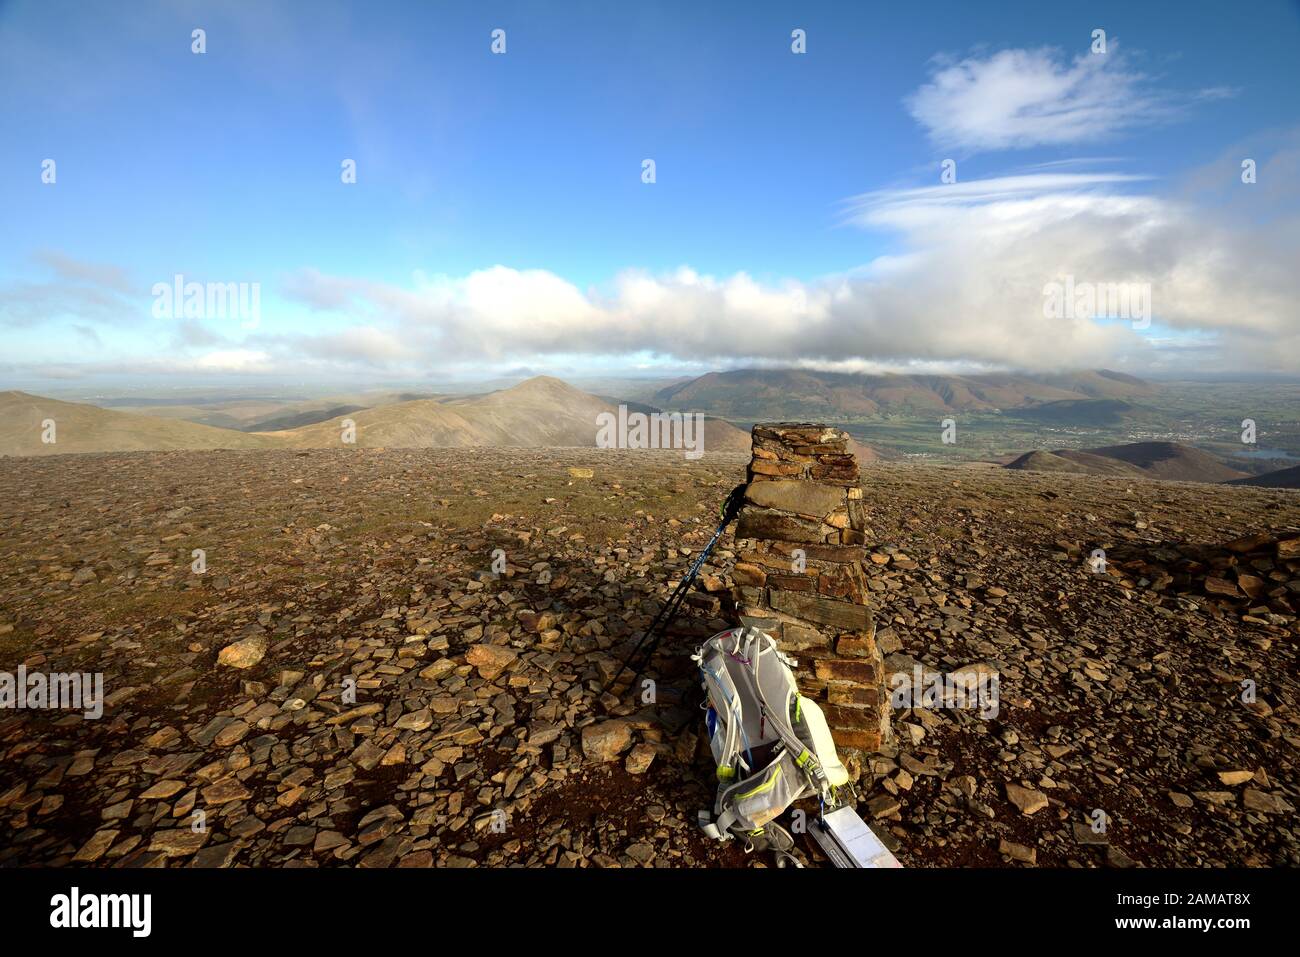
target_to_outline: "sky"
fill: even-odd
[[[489,3],[0,2],[0,388],[64,383],[410,382],[545,372],[558,375],[673,375],[752,366],[799,366],[847,371],[1109,368],[1152,376],[1300,373],[1300,3],[1149,3]]]

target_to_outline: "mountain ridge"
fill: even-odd
[[[114,410],[11,391],[0,393],[0,455],[35,455],[89,452],[294,448],[302,449],[341,447],[346,424],[355,425],[355,446],[417,448],[452,447],[595,447],[600,413],[617,413],[617,406],[551,376],[537,376],[505,389],[474,396],[422,398],[364,408],[292,428],[252,432],[200,424],[183,419]],[[705,419],[703,451],[748,451],[750,440],[748,434],[717,418]],[[41,442],[42,423],[49,418],[55,420],[55,443]]]
[[[1228,466],[1215,456],[1194,447],[1172,442],[1140,442],[1084,449],[1033,450],[1006,464],[1004,468],[1015,470],[1080,473],[1102,476],[1126,476],[1179,481],[1221,483],[1246,477],[1246,473]]]
[[[1135,377],[1107,370],[1088,370],[1070,373],[1038,374],[993,373],[968,375],[835,373],[793,369],[745,369],[707,373],[687,382],[657,391],[652,402],[664,408],[689,408],[733,419],[756,420],[793,419],[847,419],[904,411],[954,412],[1018,409],[1064,400],[1136,398],[1155,394],[1155,386]]]

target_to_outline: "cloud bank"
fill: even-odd
[[[1300,245],[1300,221],[1293,212],[1262,222],[1212,214],[1189,199],[1153,194],[1145,177],[1113,173],[1038,173],[940,186],[866,193],[845,202],[844,222],[891,235],[895,251],[846,274],[762,284],[744,272],[714,277],[686,267],[662,275],[628,269],[602,288],[584,290],[549,272],[496,266],[461,277],[417,277],[408,289],[306,271],[295,276],[287,291],[304,304],[358,320],[345,334],[299,337],[283,344],[320,359],[384,364],[404,361],[533,359],[559,353],[615,356],[640,353],[713,364],[960,364],[1040,370],[1101,365],[1149,372],[1187,362],[1191,348],[1218,369],[1300,372],[1299,280],[1291,256]],[[1083,316],[1065,319],[1044,316],[1044,286],[1068,276],[1078,283],[1149,285],[1157,335],[1123,321]],[[1300,164],[1294,146],[1288,158],[1275,157],[1274,169]]]
[[[686,267],[665,273],[625,270],[600,287],[584,289],[551,272],[496,265],[461,276],[416,274],[406,286],[300,269],[278,285],[278,297],[325,319],[321,333],[278,328],[272,307],[261,328],[248,332],[187,320],[167,324],[178,370],[255,373],[356,370],[396,375],[420,375],[449,365],[499,367],[563,356],[610,357],[612,366],[635,354],[693,365],[797,364],[827,367],[960,366],[1033,370],[1105,366],[1139,372],[1190,370],[1300,372],[1300,276],[1292,255],[1300,245],[1300,217],[1268,204],[1266,185],[1244,186],[1270,218],[1215,214],[1185,197],[1155,195],[1147,179],[1129,174],[1045,172],[911,189],[876,191],[847,199],[841,217],[847,226],[888,234],[892,251],[852,271],[813,279],[761,282],[743,272],[714,277]],[[103,297],[122,295],[94,281],[121,283],[118,274],[61,259],[55,281],[0,289],[0,314],[13,322],[30,321],[36,299],[98,319]],[[1077,283],[1149,284],[1154,323],[1150,331],[1119,320],[1044,315],[1044,287],[1069,276]],[[1277,173],[1300,168],[1300,149],[1294,145],[1266,168]]]

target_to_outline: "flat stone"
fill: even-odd
[[[378,766],[384,755],[385,751],[368,738],[349,755],[351,761],[363,770],[369,771]]]
[[[432,713],[426,708],[404,714],[395,722],[395,727],[401,730],[407,730],[419,732],[425,730],[431,726],[433,722]]]
[[[309,826],[295,826],[290,828],[284,833],[283,842],[287,847],[302,846],[313,843],[316,836],[316,828]]]
[[[165,780],[158,782],[141,794],[139,799],[146,800],[156,800],[169,798],[184,788],[184,782],[177,780]]]
[[[1262,813],[1280,813],[1283,809],[1282,803],[1273,795],[1251,788],[1246,788],[1242,794],[1242,803],[1246,809]]]
[[[587,758],[596,762],[612,761],[633,745],[632,729],[628,722],[617,719],[589,724],[583,728],[581,737],[583,751]]]
[[[201,793],[205,803],[209,805],[219,805],[247,799],[251,793],[237,778],[227,778],[202,789]]]
[[[1036,864],[1037,853],[1036,849],[1001,838],[999,845],[999,852],[1016,861],[1029,864]]]
[[[341,725],[350,723],[360,718],[375,714],[383,711],[383,706],[376,703],[369,703],[357,706],[326,719],[324,723],[328,725]]]
[[[756,506],[790,512],[820,521],[836,509],[844,505],[846,500],[845,491],[841,486],[825,485],[810,481],[788,480],[774,480],[750,483],[747,487],[745,495],[746,501]]]
[[[1218,776],[1221,783],[1228,786],[1232,786],[1244,783],[1251,780],[1255,777],[1254,772],[1246,770],[1236,770],[1219,772]]]
[[[158,852],[167,857],[189,856],[199,850],[209,839],[210,833],[207,829],[196,831],[187,827],[157,831],[153,834],[149,846],[150,851]]]
[[[223,727],[215,737],[213,743],[219,747],[230,747],[244,738],[250,732],[250,726],[243,721],[237,720]]]
[[[227,646],[219,652],[217,663],[238,669],[245,669],[253,667],[263,659],[268,647],[268,641],[266,637],[259,635],[255,635]]]
[[[888,794],[883,794],[872,798],[866,804],[867,808],[873,819],[879,819],[896,814],[902,808],[898,798]]]
[[[625,760],[625,770],[631,774],[642,774],[647,771],[655,759],[657,752],[655,746],[645,743],[641,743],[634,746],[628,754]]]
[[[816,623],[849,631],[871,632],[873,627],[871,612],[866,607],[850,602],[815,597],[800,593],[774,591],[770,595],[770,602],[773,609],[795,617],[805,619]]]
[[[819,521],[805,519],[768,509],[746,508],[740,513],[735,532],[736,539],[760,539],[799,543],[817,544],[825,541],[829,530]]]
[[[73,858],[73,862],[91,863],[98,861],[111,846],[120,832],[118,829],[106,829],[96,832],[77,852]]]
[[[1006,782],[1005,787],[1008,800],[1016,806],[1024,816],[1029,816],[1047,807],[1049,802],[1047,797],[1041,792],[1021,786],[1012,782]]]
[[[1110,842],[1108,835],[1104,832],[1097,832],[1088,824],[1081,823],[1076,821],[1072,825],[1073,834],[1077,843],[1085,845],[1106,845]]]
[[[341,833],[334,831],[321,831],[317,835],[314,841],[313,848],[313,852],[318,853],[329,850],[348,845],[350,843]]]
[[[500,645],[481,643],[472,647],[466,655],[466,661],[477,669],[480,676],[485,680],[492,681],[516,660],[518,652],[511,648]]]
[[[231,841],[226,841],[221,843],[204,847],[197,851],[190,865],[191,867],[208,869],[225,868],[231,865],[239,849],[239,843]]]
[[[419,676],[427,680],[436,681],[440,680],[455,670],[456,666],[455,661],[449,658],[440,658],[420,671]]]

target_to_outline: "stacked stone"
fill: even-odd
[[[824,711],[839,748],[877,751],[890,735],[882,658],[874,639],[874,620],[869,609],[864,561],[865,519],[857,464],[845,432],[818,424],[755,425],[745,503],[738,517],[734,596],[742,623],[771,633],[782,649],[800,661],[797,676],[801,692],[815,700]]]

